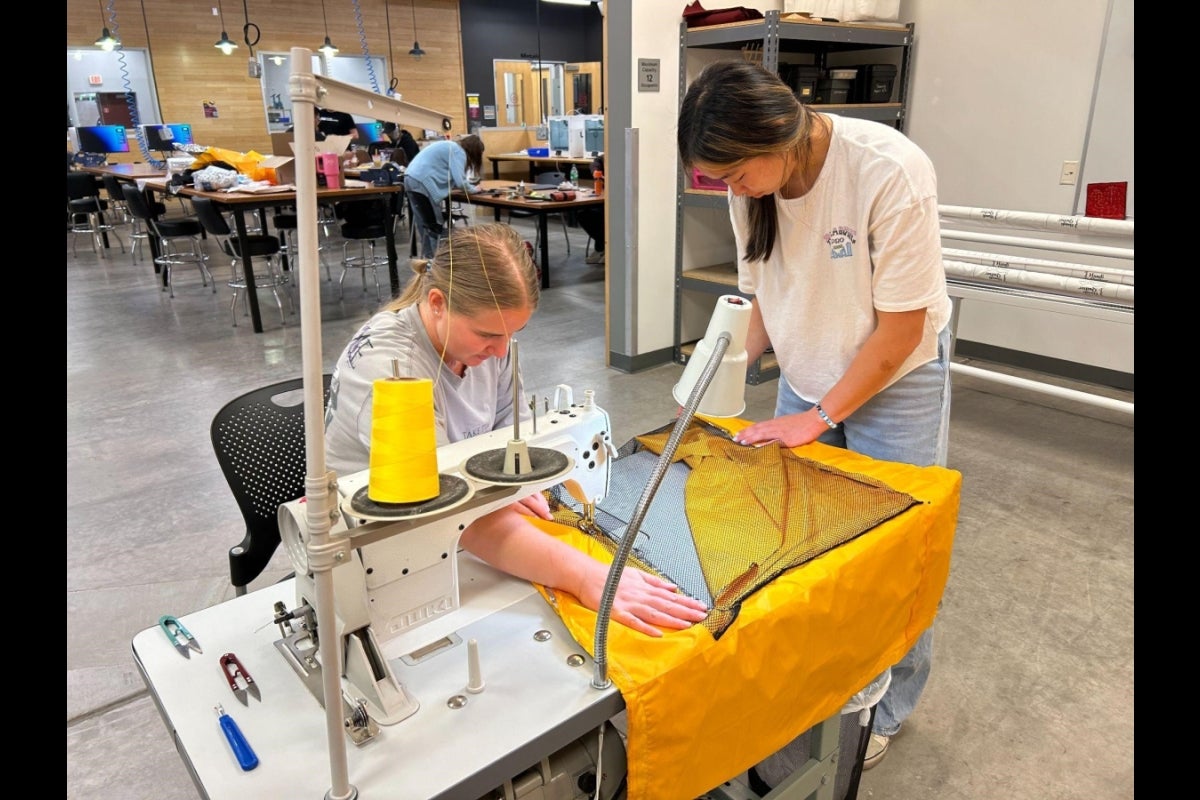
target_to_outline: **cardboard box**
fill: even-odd
[[[329,136],[323,141],[315,142],[317,158],[313,168],[318,174],[318,185],[327,185],[327,174],[334,174],[336,189],[345,185],[344,167],[342,163],[346,149],[353,137],[346,135],[342,136]],[[294,185],[296,178],[295,156],[274,154],[265,158],[259,162],[259,167],[273,170],[275,176],[274,185]],[[278,150],[283,143],[294,153],[294,142],[290,138],[293,134],[271,134],[273,146]],[[323,163],[331,165],[327,168],[322,170]],[[290,137],[285,140],[277,137]]]

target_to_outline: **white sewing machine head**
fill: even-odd
[[[333,568],[336,633],[343,642],[344,674],[354,698],[365,700],[371,716],[386,725],[396,722],[417,710],[386,665],[389,659],[421,650],[459,627],[462,621],[445,619],[460,607],[458,542],[463,530],[476,518],[559,483],[568,483],[572,495],[589,506],[608,494],[612,459],[616,456],[608,413],[594,404],[592,390],[587,390],[583,404],[574,405],[569,387],[559,386],[551,409],[523,424],[518,440],[510,427],[437,448],[439,473],[459,487],[460,496],[436,510],[392,518],[358,511],[351,500],[366,493],[368,470],[338,479],[338,492],[342,499],[343,521],[332,529],[331,536],[349,538],[353,556]],[[297,607],[311,607],[315,613],[305,615],[315,634],[317,594],[308,561],[304,500],[281,505],[279,515],[282,539],[296,569]],[[558,458],[562,466],[543,477],[476,475],[468,465],[482,455],[498,455],[507,470],[514,442]]]

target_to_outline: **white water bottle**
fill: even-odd
[[[569,177],[570,181],[573,186],[577,186],[578,182],[579,175],[577,167],[575,164],[572,164],[570,173]]]

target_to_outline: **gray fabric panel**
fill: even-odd
[[[645,515],[633,549],[635,554],[678,585],[684,592],[710,605],[712,601],[701,567],[686,517],[682,511],[684,507],[684,489],[690,470],[686,465],[677,462],[669,466]],[[597,523],[616,543],[622,541],[629,522],[653,473],[659,456],[647,450],[617,458],[613,463],[609,495],[597,505]],[[555,494],[573,509],[579,510],[579,504],[556,487]]]

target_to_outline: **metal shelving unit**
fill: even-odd
[[[694,28],[680,22],[680,55],[679,96],[681,101],[686,91],[689,52],[700,50],[723,50],[754,54],[767,69],[778,72],[782,56],[812,58],[811,65],[826,69],[830,54],[899,48],[899,62],[896,76],[895,103],[820,104],[820,111],[889,123],[904,131],[914,24],[801,22],[781,19],[779,10],[765,11],[765,19]],[[692,189],[687,175],[680,169],[677,184],[677,209],[675,287],[674,361],[685,364],[694,350],[695,340],[683,341],[683,296],[685,292],[713,295],[737,294],[736,265],[731,262],[698,266],[684,265],[685,209],[728,209],[727,195],[722,191]],[[747,381],[756,384],[779,377],[778,363],[769,352],[748,369]]]

